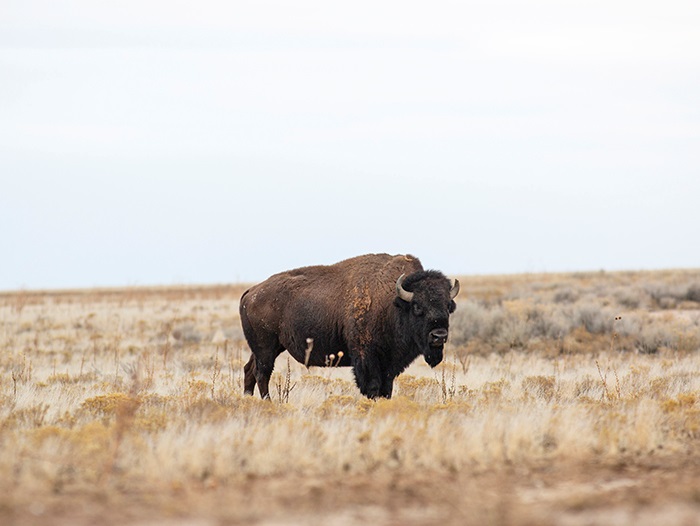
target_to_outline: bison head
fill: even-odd
[[[396,283],[396,296],[395,305],[402,311],[403,326],[408,334],[404,335],[409,337],[431,367],[435,367],[443,360],[443,348],[448,336],[449,322],[449,315],[457,308],[454,299],[459,291],[459,282],[455,280],[449,280],[439,271],[421,271],[406,276],[401,274]]]

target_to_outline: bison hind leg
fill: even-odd
[[[253,395],[256,383],[262,399],[269,399],[269,383],[274,365],[274,360],[267,364],[263,363],[252,354],[249,360],[244,367],[244,395]]]
[[[274,359],[269,362],[263,362],[257,358],[254,369],[254,377],[259,389],[260,395],[263,400],[270,399],[269,388],[269,383],[274,367]]]
[[[284,347],[280,343],[276,334],[271,332],[255,331],[248,319],[247,315],[243,315],[242,320],[245,335],[252,353],[248,362],[244,367],[244,393],[252,395],[256,384],[263,399],[269,398],[269,382],[274,366],[275,358],[284,351]]]
[[[249,361],[245,364],[244,369],[244,394],[253,396],[254,390],[256,383],[255,373],[256,369],[256,364],[255,355],[251,353]]]

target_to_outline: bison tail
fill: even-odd
[[[243,294],[240,299],[239,304],[239,311],[242,328],[246,338],[249,338],[249,333],[252,332],[252,328],[250,322],[248,318],[246,306],[246,297],[250,289],[247,289]]]

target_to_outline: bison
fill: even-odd
[[[440,271],[424,270],[417,257],[409,255],[370,254],[356,257],[329,266],[311,266],[279,273],[252,287],[243,294],[240,301],[240,316],[243,330],[252,354],[244,369],[244,391],[251,396],[257,383],[262,399],[269,398],[269,382],[276,357],[286,349],[297,361],[308,366],[351,366],[360,392],[370,398],[391,397],[394,379],[420,354],[432,368],[443,359],[443,348],[448,336],[449,316],[457,308],[454,299],[459,291],[459,281],[446,278]]]

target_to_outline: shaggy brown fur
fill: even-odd
[[[306,267],[276,274],[245,292],[241,298],[240,310],[243,329],[253,354],[245,369],[245,392],[251,394],[257,382],[262,398],[269,397],[268,385],[276,357],[286,349],[299,362],[315,366],[332,365],[353,366],[357,383],[362,393],[370,397],[382,396],[390,397],[394,378],[421,353],[433,367],[442,360],[442,345],[447,334],[449,312],[454,310],[452,283],[438,271],[424,271],[419,260],[409,255],[372,254],[348,259],[332,265]],[[397,297],[396,280],[405,273],[404,289],[413,293],[413,300],[409,303]],[[308,338],[313,339],[313,349],[307,361]]]

